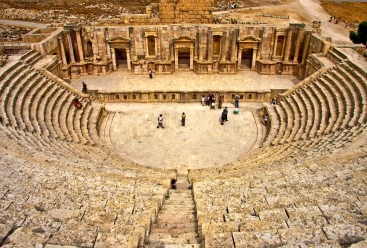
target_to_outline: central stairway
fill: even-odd
[[[155,223],[152,228],[148,243],[144,248],[164,248],[201,248],[201,240],[198,233],[196,213],[196,209],[193,198],[193,193],[187,178],[187,174],[185,175],[177,175],[176,189],[170,189],[168,197],[161,208]]]

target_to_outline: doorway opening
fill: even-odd
[[[245,48],[242,50],[241,63],[241,69],[247,70],[245,69],[251,69],[252,61],[253,49],[251,48]]]
[[[116,64],[117,70],[126,70],[128,69],[127,62],[127,58],[126,49],[117,49],[115,50],[116,56]]]
[[[189,69],[190,67],[190,48],[180,48],[178,52],[178,65],[180,69]]]

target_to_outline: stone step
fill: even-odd
[[[176,189],[181,189],[179,190],[188,189],[190,188],[188,187],[192,186],[188,183],[180,183],[176,182],[175,186],[176,184]]]
[[[159,214],[157,220],[156,219],[156,224],[162,224],[169,223],[167,224],[182,223],[194,223],[196,219],[195,215],[191,214],[183,214],[185,215],[177,214]]]
[[[200,248],[202,247],[201,244],[171,244],[167,245],[145,245],[144,248]]]
[[[159,213],[164,214],[174,214],[179,212],[182,213],[195,213],[195,207],[187,207],[189,208],[181,207],[182,208],[176,207],[168,207],[168,206],[164,208],[161,208],[161,212]]]
[[[169,192],[172,193],[170,192],[179,193],[184,193],[192,195],[192,193],[191,189],[170,189]]]
[[[188,233],[196,233],[196,228],[188,227],[183,227],[181,228],[154,228],[151,230],[151,234],[158,233],[166,233],[170,234],[175,237],[181,234]]]
[[[167,199],[165,202],[166,205],[175,205],[190,206],[194,204],[194,201],[191,199]]]
[[[175,223],[173,224],[153,224],[153,225],[152,229],[156,228],[160,229],[169,228],[173,229],[182,228],[196,228],[196,223]]]
[[[190,232],[188,233],[184,233],[180,235],[174,236],[168,233],[152,233],[149,237],[149,243],[150,245],[157,244],[192,244],[196,244],[200,242],[199,239],[198,234],[194,232]]]
[[[166,202],[162,207],[161,210],[174,209],[176,209],[180,211],[183,210],[195,210],[195,205],[193,204],[182,205],[180,204],[167,204],[166,206]]]
[[[201,244],[168,244],[164,245],[144,245],[144,248],[200,248],[202,247]]]

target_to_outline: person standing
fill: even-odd
[[[220,95],[219,97],[218,104],[218,108],[221,109],[222,104],[224,100],[224,95]]]
[[[236,93],[235,98],[235,107],[238,108],[239,106],[239,97]]]
[[[264,118],[264,125],[266,126],[267,125],[268,115],[267,113]]]
[[[158,118],[158,124],[157,128],[161,127],[164,128],[163,123],[163,118],[161,113],[160,116]]]
[[[152,71],[153,70],[149,69],[149,76],[151,80],[152,78]]]
[[[182,120],[181,118],[182,126],[185,126],[185,122],[186,114],[183,112],[181,116]]]
[[[225,108],[222,112],[221,117],[221,125],[224,125],[224,121],[226,120]]]
[[[87,85],[83,82],[82,83],[82,92],[85,93],[86,93],[87,89]]]
[[[205,104],[205,102],[206,98],[204,94],[202,97],[202,106],[206,105]]]
[[[223,120],[228,121],[228,110],[226,106],[224,110],[223,111],[223,112],[225,116],[225,119]]]

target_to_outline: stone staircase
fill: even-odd
[[[159,247],[172,248],[201,248],[201,240],[198,233],[196,211],[195,204],[193,198],[193,193],[187,178],[187,174],[179,175],[177,177],[176,189],[169,189],[169,196],[164,203],[161,208],[154,225],[152,227],[148,243],[144,248],[155,248]]]

